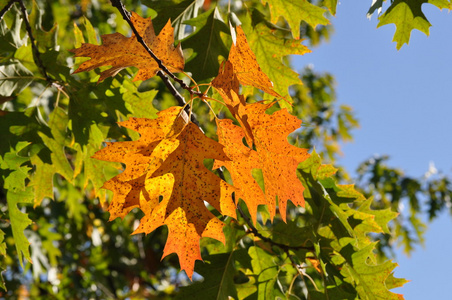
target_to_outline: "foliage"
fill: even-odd
[[[27,295],[33,299],[66,298],[164,298],[272,299],[276,297],[294,299],[399,299],[403,297],[390,291],[406,282],[391,275],[396,265],[375,251],[391,249],[393,231],[406,233],[404,241],[411,243],[411,229],[421,238],[423,225],[417,224],[419,209],[416,191],[426,191],[431,200],[430,216],[434,218],[452,192],[447,178],[420,183],[380,165],[367,164],[357,188],[339,183],[347,174],[321,162],[322,158],[333,162],[339,151],[338,142],[351,139],[351,130],[359,125],[349,107],[335,108],[334,77],[305,69],[300,76],[292,70],[288,55],[309,53],[301,38],[313,45],[329,36],[328,15],[336,12],[337,1],[302,1],[287,11],[287,1],[236,1],[229,3],[196,0],[152,1],[124,1],[125,7],[134,9],[131,18],[118,1],[0,1],[0,35],[0,131],[3,142],[0,146],[1,213],[0,218],[0,265],[7,283],[0,282],[7,299]],[[405,196],[411,200],[413,229],[404,227],[394,211]],[[389,16],[399,2],[413,9],[412,1],[394,1],[386,12]],[[375,234],[383,235],[382,244],[374,243]],[[383,1],[375,2],[371,9],[376,10]],[[97,33],[101,33],[102,45],[98,45]],[[363,175],[373,169],[373,178]],[[312,149],[311,153],[292,144]],[[433,1],[439,7],[445,3]]]
[[[408,44],[412,30],[416,29],[428,35],[429,35],[429,29],[431,25],[427,18],[422,11],[422,4],[431,4],[440,9],[452,9],[452,3],[448,0],[393,0],[384,13],[379,16],[379,20],[378,27],[392,23],[396,25],[396,31],[394,35],[393,41],[397,43],[397,49],[400,49],[404,44]],[[376,10],[381,12],[383,4],[387,0],[374,0],[368,12],[369,18]]]

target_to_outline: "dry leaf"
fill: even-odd
[[[148,79],[154,76],[159,69],[158,64],[150,55],[138,41],[134,34],[129,38],[125,37],[119,33],[114,33],[101,36],[103,45],[94,45],[87,43],[83,43],[81,47],[70,51],[75,53],[75,57],[91,57],[91,59],[81,64],[74,73],[89,71],[102,66],[111,66],[113,67],[100,73],[99,82],[106,78],[115,76],[118,72],[127,67],[134,66],[140,70],[134,78],[134,81]],[[136,13],[132,12],[131,20],[140,35],[148,46],[171,72],[181,72],[184,67],[184,60],[181,45],[174,47],[174,31],[169,20],[157,37],[150,18],[143,18]]]
[[[231,194],[236,190],[206,168],[202,161],[207,158],[228,160],[223,150],[223,146],[205,136],[196,125],[178,116],[186,114],[179,108],[174,107],[159,113],[159,117],[154,120],[132,118],[120,124],[126,127],[137,131],[142,135],[139,140],[132,142],[116,142],[96,153],[95,158],[112,161],[120,161],[128,165],[123,173],[106,182],[104,187],[114,191],[114,197],[109,208],[111,219],[125,216],[133,207],[139,207],[145,214],[134,233],[149,233],[162,225],[167,225],[169,232],[163,256],[173,253],[178,255],[181,267],[191,279],[196,259],[201,259],[199,241],[201,237],[210,237],[225,242],[223,231],[223,223],[206,208],[204,201],[207,202],[223,215],[236,216]]]
[[[240,83],[243,85],[253,86],[275,97],[280,98],[281,96],[273,90],[273,84],[267,75],[263,72],[259,66],[255,55],[250,48],[246,39],[246,37],[241,27],[237,25],[237,34],[236,43],[232,45],[228,59],[234,67],[234,71]]]
[[[272,105],[258,103],[248,104],[245,108],[252,133],[256,150],[252,150],[243,144],[244,130],[226,120],[218,120],[218,134],[220,143],[225,146],[225,152],[232,161],[226,161],[216,160],[214,167],[225,166],[231,174],[234,186],[240,190],[237,194],[246,203],[254,222],[256,217],[257,206],[261,204],[267,204],[271,219],[276,213],[276,198],[277,196],[281,218],[286,221],[287,200],[291,200],[294,205],[304,206],[303,186],[296,174],[297,165],[309,157],[307,150],[290,145],[287,140],[289,134],[300,127],[301,121],[294,116],[290,115],[286,109],[281,110],[269,115],[264,112]],[[251,175],[251,169],[262,168],[265,187],[265,197],[263,197],[259,187]]]

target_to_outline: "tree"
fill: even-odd
[[[0,244],[6,297],[27,293],[34,298],[181,298],[212,299],[243,298],[388,299],[403,297],[389,291],[406,281],[392,277],[395,264],[386,258],[395,238],[394,231],[404,238],[407,251],[422,234],[417,193],[428,193],[431,205],[430,218],[445,207],[445,199],[451,192],[449,179],[423,182],[407,177],[379,161],[363,163],[358,188],[341,183],[348,179],[347,173],[321,161],[335,162],[339,141],[351,139],[351,130],[358,125],[349,107],[335,108],[334,79],[330,74],[317,74],[307,67],[300,76],[292,70],[288,54],[302,55],[310,50],[299,41],[304,37],[310,45],[319,43],[331,33],[326,15],[335,13],[336,1],[301,1],[294,4],[275,1],[236,1],[228,3],[196,0],[148,1],[131,1],[69,2],[55,1],[1,1],[1,35],[0,94],[3,105],[0,118],[2,139],[0,160],[3,204],[1,219]],[[379,26],[395,21],[397,48],[408,42],[412,28],[428,33],[429,24],[421,10],[422,1],[394,1],[380,18]],[[397,202],[410,198],[412,229],[396,217]],[[381,8],[384,1],[374,1],[369,14]],[[451,8],[449,1],[436,1],[438,8]],[[102,33],[102,46],[96,38]],[[300,119],[309,125],[300,127]],[[376,202],[371,195],[381,195]]]

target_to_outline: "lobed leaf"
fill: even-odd
[[[134,34],[129,38],[124,37],[121,33],[114,33],[102,36],[103,45],[98,46],[91,44],[83,43],[81,47],[71,50],[75,55],[75,57],[91,57],[91,59],[81,64],[74,73],[92,70],[102,66],[111,66],[113,67],[100,73],[99,82],[109,77],[115,76],[118,72],[127,67],[134,66],[140,70],[134,78],[134,81],[148,79],[154,76],[160,68],[157,63],[149,54],[139,42]],[[136,13],[132,12],[131,20],[140,35],[148,46],[171,72],[181,72],[184,67],[184,60],[180,43],[176,48],[174,45],[173,29],[169,21],[157,37],[155,34],[151,18],[143,18]]]
[[[205,206],[204,201],[206,201],[222,214],[235,217],[235,207],[231,195],[235,189],[208,170],[202,162],[207,158],[228,160],[221,145],[205,136],[195,124],[187,122],[187,117],[181,108],[174,107],[160,112],[155,120],[132,118],[120,124],[141,133],[141,138],[137,141],[112,143],[95,154],[94,158],[110,161],[120,161],[127,165],[124,172],[105,183],[103,187],[114,191],[114,197],[109,207],[110,219],[123,218],[133,207],[139,207],[145,214],[134,233],[149,233],[163,225],[167,225],[169,232],[163,256],[164,257],[173,252],[178,255],[181,267],[191,279],[195,261],[202,259],[199,246],[200,237],[211,237],[226,243],[222,230],[223,224]]]
[[[271,14],[271,22],[276,24],[279,18],[282,17],[286,20],[292,32],[292,34],[295,39],[299,39],[300,35],[300,30],[299,30],[301,21],[304,21],[314,28],[318,25],[324,25],[329,24],[328,19],[324,17],[325,10],[311,3],[307,0],[292,1],[290,0],[262,0],[263,5],[268,3]]]
[[[242,140],[245,135],[241,128],[236,126],[229,120],[218,120],[218,132],[219,140],[225,147],[225,152],[232,161],[217,159],[213,167],[225,166],[230,172],[235,187],[241,190],[236,194],[246,203],[254,222],[256,221],[257,207],[262,204],[268,205],[270,217],[274,218],[276,211],[276,201],[278,200],[279,209],[282,219],[286,221],[286,213],[287,201],[291,200],[294,205],[304,205],[303,186],[295,174],[298,164],[310,157],[306,150],[290,145],[287,141],[288,134],[299,128],[301,121],[288,113],[286,109],[275,112],[271,116],[264,112],[270,106],[259,103],[249,104],[245,107],[247,120],[250,126],[256,151],[244,146]],[[252,169],[262,169],[265,187],[265,198],[261,189],[252,176]]]
[[[282,102],[281,106],[289,108],[293,101],[289,93],[289,86],[297,84],[302,84],[298,74],[282,61],[288,55],[301,55],[311,52],[306,46],[302,45],[300,40],[283,39],[279,38],[273,34],[272,30],[263,23],[258,23],[256,26],[244,25],[249,43],[263,72],[269,77],[273,84],[272,88],[278,96],[275,97],[284,97],[288,103]],[[265,96],[266,99],[270,97]],[[274,94],[269,94],[274,96]]]

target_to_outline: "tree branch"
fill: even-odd
[[[9,10],[12,6],[17,0],[10,0],[0,12],[0,21],[4,20],[3,19],[3,17],[8,10],[9,12]]]
[[[257,228],[253,225],[251,220],[250,219],[244,212],[240,206],[236,204],[236,205],[238,209],[239,213],[244,219],[246,223],[249,228],[249,231],[262,240],[280,248],[287,253],[288,253],[289,250],[300,250],[302,249],[311,251],[315,251],[315,248],[312,246],[291,246],[279,243],[274,241],[270,238],[264,236],[258,232]],[[235,204],[235,200],[234,198],[234,202]]]
[[[16,1],[19,5],[22,13],[25,24],[26,30],[30,38],[35,62],[48,83],[53,85],[54,81],[48,75],[45,67],[41,59],[40,53],[35,42],[34,35],[33,37],[32,29],[29,22],[27,10],[23,2],[23,0],[16,0]]]

